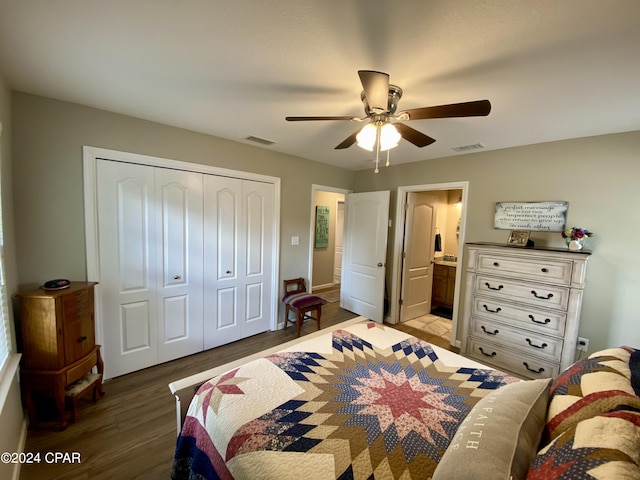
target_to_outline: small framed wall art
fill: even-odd
[[[329,218],[330,212],[329,207],[325,206],[316,206],[316,214],[315,237],[315,241],[314,248],[327,248],[329,243]]]
[[[508,245],[516,246],[520,246],[524,247],[529,245],[530,230],[512,230],[509,235],[507,242]]]

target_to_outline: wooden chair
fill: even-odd
[[[285,323],[284,328],[286,329],[289,321],[297,326],[297,337],[300,337],[302,324],[304,320],[312,319],[316,321],[318,330],[320,330],[320,325],[322,305],[328,303],[322,298],[307,292],[305,279],[301,278],[284,280],[284,295],[282,300],[285,305]],[[295,320],[290,319],[290,312],[295,313]],[[315,316],[311,315],[315,312]]]

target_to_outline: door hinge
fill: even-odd
[[[402,306],[403,304],[403,299],[399,299],[399,305]]]

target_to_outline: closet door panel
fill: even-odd
[[[246,288],[246,318],[247,322],[257,321],[264,318],[264,289],[262,283],[258,283],[256,284],[249,284]]]
[[[120,325],[122,333],[121,351],[124,355],[143,350],[148,350],[152,348],[150,333],[152,329],[150,325],[150,314],[149,312],[150,302],[144,301],[120,305]]]
[[[271,292],[271,275],[273,267],[273,258],[271,253],[273,249],[273,232],[272,221],[274,213],[274,190],[273,185],[255,181],[243,181],[244,214],[243,218],[246,225],[246,256],[245,275],[243,281],[243,287],[245,291],[244,328],[246,335],[252,335],[263,332],[269,329],[270,323],[269,315],[271,302],[268,292]]]
[[[191,331],[189,324],[189,295],[180,295],[173,297],[165,297],[163,300],[163,335],[165,343],[169,343],[182,340],[186,338],[190,335]],[[195,350],[193,353],[201,350]]]
[[[242,249],[243,244],[240,240],[244,235],[242,216],[242,180],[233,178],[204,175],[204,289],[205,293],[204,306],[205,313],[204,330],[204,348],[208,349],[234,341],[247,336],[243,333],[241,320],[244,314],[244,292],[239,287],[244,270],[244,255]]]
[[[203,209],[202,174],[158,168],[155,171],[155,194],[158,206],[156,210],[159,241],[157,259],[158,357],[159,363],[202,351],[203,347],[203,269],[202,265],[203,251]]]
[[[98,235],[100,248],[100,286],[103,326],[103,353],[105,360],[105,379],[157,364],[157,322],[155,280],[156,276],[156,244],[154,184],[154,169],[150,167],[103,160],[97,160]]]
[[[240,208],[239,181],[229,179],[225,179],[228,185],[221,190],[215,193],[215,202],[217,206],[209,219],[215,223],[215,238],[211,239],[216,243],[215,253],[217,260],[217,276],[218,280],[228,280],[236,277],[238,260],[238,237],[240,233],[238,219],[239,221]]]
[[[216,325],[218,331],[223,331],[226,329],[232,329],[237,326],[236,306],[237,304],[237,288],[224,288],[218,289],[217,296],[217,318]]]

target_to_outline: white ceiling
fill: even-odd
[[[640,129],[640,0],[91,0],[0,0],[0,72],[11,89],[83,104],[254,145],[245,138],[252,135],[277,142],[268,149],[357,170],[371,167],[372,154],[354,146],[344,151],[333,148],[362,125],[354,122],[285,122],[284,116],[364,115],[357,69],[384,70],[405,91],[398,110],[489,98],[494,108],[488,117],[418,120],[407,123],[437,140],[434,144],[420,149],[405,141],[390,154],[394,164],[456,155],[451,147],[482,142],[488,150],[564,139]]]

